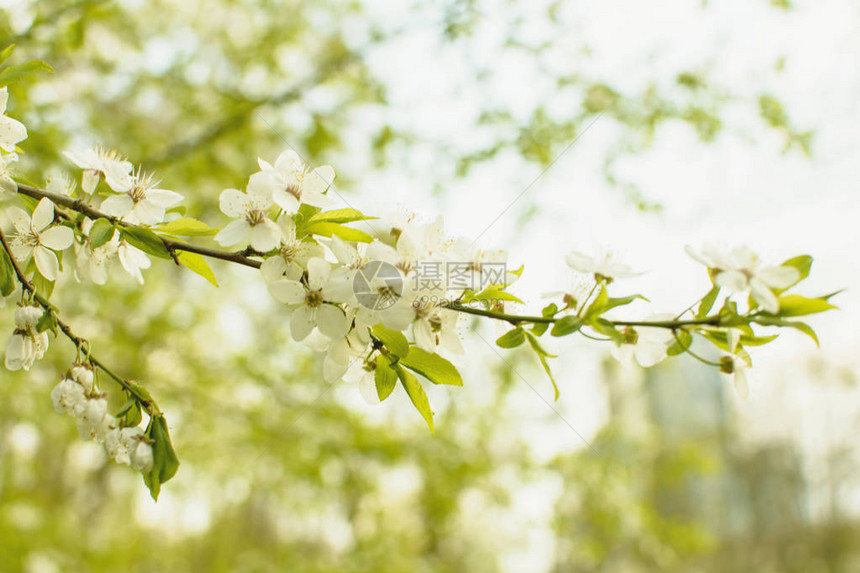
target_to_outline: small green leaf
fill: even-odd
[[[819,341],[815,332],[808,324],[798,321],[790,321],[779,317],[766,315],[758,315],[752,320],[759,324],[767,326],[774,326],[787,327],[796,329],[812,338],[816,345],[819,346]]]
[[[542,348],[536,337],[527,332],[526,333],[527,339],[532,348],[534,349],[543,368],[548,376],[554,389],[554,400],[558,400],[560,394],[559,389],[547,360],[547,357],[555,357]]]
[[[3,49],[0,53],[0,66],[10,57],[14,50],[16,44],[11,44]]]
[[[155,442],[152,444],[153,454],[153,465],[151,470],[143,476],[146,484],[149,489],[153,499],[157,500],[162,484],[172,478],[178,470],[179,462],[172,445],[168,431],[166,421],[163,416],[159,414],[152,417],[146,432],[146,436]]]
[[[568,315],[557,320],[554,324],[551,331],[551,335],[557,337],[564,336],[579,331],[583,324],[582,320],[578,317],[573,315]]]
[[[4,297],[9,296],[14,290],[16,286],[17,280],[13,266],[8,254],[5,250],[0,250],[0,293]]]
[[[618,307],[627,305],[633,302],[638,299],[648,302],[648,299],[642,295],[635,294],[624,297],[614,298],[608,298],[605,306],[602,312],[605,312],[611,309]]]
[[[212,270],[204,257],[196,253],[184,251],[177,251],[176,259],[185,267],[198,274],[207,280],[216,287],[220,287],[219,286]]]
[[[548,318],[553,318],[558,311],[558,307],[555,303],[551,303],[543,308],[541,312],[542,316]],[[550,326],[550,323],[536,323],[531,327],[531,332],[537,336],[542,336]]]
[[[181,236],[185,237],[196,236],[210,236],[218,233],[218,229],[213,228],[201,221],[187,217],[182,217],[168,222],[156,228],[157,232],[173,236]]]
[[[388,357],[380,353],[376,359],[376,367],[374,373],[376,390],[380,401],[384,401],[394,390],[398,377],[396,373],[391,366],[391,363]]]
[[[692,336],[688,331],[683,329],[676,331],[676,335],[674,340],[671,345],[667,349],[667,356],[674,356],[682,353],[689,349],[693,341]]]
[[[40,60],[32,60],[22,64],[8,67],[0,71],[0,87],[6,86],[19,80],[30,74],[40,71],[44,71],[53,73],[53,68],[45,62]]]
[[[115,416],[119,427],[135,427],[139,425],[142,420],[142,414],[140,404],[137,400],[132,397],[130,397]]]
[[[44,311],[36,325],[37,332],[41,332],[52,331],[56,336],[58,328],[58,320],[56,314],[50,309]]]
[[[169,252],[160,238],[150,230],[134,226],[130,226],[121,228],[121,237],[133,246],[145,252],[154,256],[166,259],[170,259],[171,257]]]
[[[428,352],[418,347],[412,347],[407,356],[400,358],[400,364],[422,375],[435,384],[441,384],[459,386],[463,385],[462,377],[456,368],[451,362],[437,354]]]
[[[599,333],[611,338],[618,346],[624,342],[624,335],[609,321],[599,317],[587,323],[589,326]]]
[[[522,344],[525,340],[525,331],[519,326],[502,335],[496,340],[496,344],[500,347],[509,349],[514,348]]]
[[[826,298],[809,298],[794,294],[779,297],[779,310],[778,315],[783,317],[800,316],[818,313],[837,308],[826,300]]]
[[[393,354],[399,358],[404,358],[409,354],[410,350],[408,342],[402,332],[390,329],[380,323],[372,328],[372,334],[383,343],[386,348]]]
[[[516,302],[524,305],[523,301],[514,295],[505,291],[501,285],[490,285],[478,293],[467,292],[463,300],[464,304],[475,301],[486,301],[488,300],[497,301],[495,300],[504,301]]]
[[[368,216],[355,209],[349,208],[346,208],[317,213],[310,217],[308,221],[309,224],[324,222],[341,224],[364,220],[372,220],[379,217]]]
[[[696,318],[701,319],[706,317],[712,308],[720,292],[720,287],[714,286],[702,299],[700,303],[696,314]]]
[[[326,237],[330,237],[335,235],[345,240],[359,242],[369,243],[373,241],[373,237],[367,233],[363,231],[335,223],[324,222],[312,223],[305,228],[307,234],[311,234]]]
[[[113,223],[106,219],[97,219],[93,224],[89,234],[90,247],[94,249],[102,246],[111,240],[115,233],[115,227]]]
[[[398,365],[395,365],[394,368],[400,381],[413,404],[429,426],[431,433],[434,432],[433,413],[426,393],[417,378],[412,374]]]
[[[608,292],[605,285],[601,285],[598,295],[592,302],[584,314],[584,320],[588,321],[591,318],[602,314],[606,308],[609,301]]]
[[[50,298],[54,289],[55,282],[49,280],[43,276],[36,269],[33,276],[32,283],[37,293],[48,299]]]

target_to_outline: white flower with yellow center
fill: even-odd
[[[59,264],[55,251],[61,251],[71,246],[74,239],[74,232],[70,228],[63,226],[50,227],[54,220],[54,205],[48,198],[43,198],[34,210],[31,218],[25,211],[16,207],[9,207],[7,214],[15,228],[16,234],[10,236],[10,246],[16,258],[20,261],[24,261],[32,255],[39,273],[47,279],[54,282],[58,278]]]
[[[315,242],[297,240],[296,235],[296,229],[294,221],[290,217],[283,216],[277,223],[281,230],[281,243],[276,253],[262,262],[260,269],[266,283],[285,278],[298,281],[308,260],[315,257],[322,258],[325,254],[322,246]]]
[[[313,258],[308,261],[306,278],[301,281],[286,279],[278,280],[269,284],[269,291],[276,300],[295,307],[291,316],[291,330],[293,338],[298,341],[304,340],[316,326],[323,335],[333,339],[343,339],[349,331],[351,323],[343,309],[338,304],[346,301],[352,295],[351,284],[342,278],[332,277],[330,264],[320,258]]]
[[[273,204],[271,191],[263,186],[253,183],[253,177],[247,188],[247,194],[235,189],[227,189],[221,192],[219,201],[220,209],[225,215],[239,219],[230,223],[215,236],[215,240],[223,246],[228,247],[250,242],[251,247],[260,252],[267,252],[276,248],[280,244],[282,232],[279,226],[268,217],[269,211]]]
[[[14,151],[17,143],[27,138],[27,131],[25,126],[19,121],[5,115],[8,98],[7,88],[0,88],[0,149],[9,152]]]
[[[119,244],[117,250],[118,257],[121,264],[128,274],[135,278],[139,284],[143,284],[144,280],[142,275],[141,270],[150,268],[151,262],[144,252],[123,240]]]
[[[295,151],[287,150],[280,154],[273,166],[259,157],[258,161],[261,171],[251,175],[249,186],[257,185],[270,192],[274,202],[288,214],[295,214],[302,203],[318,207],[325,207],[333,202],[324,194],[331,186],[336,176],[333,168],[327,165],[312,168],[305,164]]]
[[[132,224],[153,225],[160,223],[164,220],[166,209],[175,205],[183,200],[182,195],[172,191],[155,187],[160,182],[153,180],[152,174],[148,174],[138,171],[113,183],[109,178],[108,183],[112,189],[120,194],[107,198],[101,205],[101,210],[108,215],[121,218],[125,221]]]

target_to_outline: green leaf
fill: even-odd
[[[390,329],[379,323],[371,329],[374,336],[381,341],[388,350],[396,356],[401,359],[405,357],[409,354],[410,350],[408,342],[402,332]]]
[[[171,257],[169,252],[160,238],[150,230],[139,227],[131,226],[121,228],[121,237],[130,244],[145,252],[154,256],[166,259],[170,259]]]
[[[37,332],[41,332],[52,331],[56,336],[58,328],[58,320],[56,314],[49,309],[44,311],[36,325]]]
[[[554,400],[558,400],[560,394],[559,389],[550,367],[546,358],[555,356],[550,354],[543,349],[539,343],[536,337],[527,332],[526,333],[527,339],[534,351],[535,351],[542,366],[549,378],[552,384],[554,391]]]
[[[374,373],[376,390],[380,401],[384,401],[394,390],[398,377],[391,365],[390,359],[385,354],[379,354],[376,359],[376,367]]]
[[[0,87],[6,86],[19,80],[30,74],[40,71],[44,71],[53,73],[53,68],[45,62],[40,60],[32,60],[22,64],[8,67],[0,71]]]
[[[720,292],[720,287],[714,286],[701,300],[696,315],[696,319],[701,319],[706,317],[712,308]]]
[[[558,307],[555,303],[551,303],[543,308],[541,312],[542,316],[548,318],[553,318],[558,311]],[[551,323],[536,323],[531,327],[531,332],[537,336],[543,335],[549,327]]]
[[[605,310],[609,300],[608,292],[605,285],[601,285],[598,295],[592,302],[584,314],[584,320],[589,321],[587,320],[600,314]]]
[[[315,213],[308,221],[309,224],[321,222],[335,223],[339,224],[365,220],[369,220],[378,219],[378,217],[368,216],[355,209],[349,208],[344,208],[325,212]]]
[[[398,365],[395,365],[394,368],[400,381],[413,404],[429,426],[431,433],[434,432],[433,416],[434,414],[432,410],[426,393],[417,378],[412,374]]]
[[[582,320],[578,317],[573,315],[569,315],[561,318],[554,323],[551,331],[551,335],[557,337],[564,336],[579,331],[583,324]]]
[[[363,231],[341,225],[336,223],[324,222],[312,223],[307,226],[305,230],[307,234],[311,234],[326,237],[330,237],[334,235],[349,241],[369,243],[373,241],[373,237]]]
[[[4,297],[9,296],[14,290],[16,286],[17,280],[13,266],[8,254],[5,250],[0,250],[0,293]]]
[[[89,234],[90,247],[94,249],[102,246],[112,239],[115,233],[115,227],[113,223],[106,219],[97,219],[93,224]]]
[[[3,49],[0,53],[0,66],[10,57],[14,50],[16,44],[11,44]]]
[[[779,310],[778,315],[783,317],[800,316],[818,313],[837,308],[837,307],[828,302],[826,298],[809,298],[794,294],[779,297]]]
[[[167,222],[154,230],[168,235],[189,237],[192,236],[210,236],[218,233],[218,229],[213,228],[203,222],[193,218],[185,217]]]
[[[693,341],[692,336],[688,331],[682,329],[678,331],[677,330],[675,338],[671,345],[667,349],[667,356],[674,356],[682,353],[689,349]]]
[[[204,257],[196,253],[184,251],[177,251],[176,259],[185,267],[198,274],[207,280],[212,284],[217,287],[219,286],[212,270]]]
[[[624,342],[624,335],[609,321],[599,317],[587,323],[589,326],[599,333],[611,338],[618,346]]]
[[[420,374],[435,384],[441,384],[457,386],[463,386],[463,381],[461,376],[456,368],[451,362],[437,354],[428,352],[418,347],[412,347],[407,356],[400,358],[400,364]]]
[[[514,295],[505,291],[502,285],[490,285],[478,293],[467,292],[463,300],[464,303],[468,303],[474,301],[496,300],[516,302],[524,305],[523,301]]]
[[[142,420],[142,414],[140,404],[135,398],[130,397],[115,416],[119,427],[135,427],[139,425]]]
[[[32,283],[37,293],[48,299],[50,298],[54,289],[55,282],[49,280],[43,276],[36,269],[33,276]]]
[[[816,346],[820,346],[818,338],[815,332],[808,324],[798,321],[791,321],[778,317],[766,315],[758,315],[752,320],[759,324],[767,326],[776,326],[793,328],[808,335],[815,342]]]
[[[155,442],[152,444],[153,454],[153,465],[151,470],[143,476],[145,482],[150,491],[152,498],[157,501],[161,486],[175,475],[179,466],[179,462],[172,445],[164,416],[159,414],[152,417],[146,432],[146,436]]]
[[[509,349],[517,347],[525,341],[525,331],[519,326],[502,335],[496,340],[496,344],[500,347]]]
[[[729,351],[727,334],[725,331],[713,330],[703,330],[700,333],[717,347],[727,352]],[[760,346],[768,343],[774,340],[779,336],[778,334],[766,336],[757,336],[750,334],[742,333],[739,339],[740,346]]]
[[[647,303],[648,299],[642,295],[635,294],[624,297],[614,298],[608,298],[605,306],[602,312],[605,312],[613,308],[627,305],[638,299],[645,300]]]

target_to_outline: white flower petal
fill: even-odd
[[[770,288],[763,282],[754,276],[750,281],[751,292],[753,297],[762,309],[770,313],[775,314],[779,312],[779,302],[776,296]]]
[[[746,291],[749,287],[747,276],[742,272],[734,270],[729,270],[718,273],[714,280],[715,284],[721,288],[725,288],[734,293],[741,293]]]
[[[259,223],[251,227],[250,236],[250,245],[256,250],[262,252],[267,252],[279,246],[281,238],[281,231],[279,226],[268,218],[266,218]]]
[[[260,270],[265,282],[270,283],[274,281],[282,279],[287,268],[287,265],[282,256],[274,256],[266,259],[261,265]]]
[[[331,271],[330,266],[323,258],[313,258],[308,261],[307,267],[308,271],[308,285],[311,290],[320,290],[325,286],[329,279]]]
[[[55,253],[47,248],[41,245],[34,248],[34,261],[39,272],[42,276],[50,281],[56,281],[59,271],[59,265],[57,257]]]
[[[164,208],[146,199],[136,203],[126,217],[127,221],[132,223],[146,225],[154,225],[164,221],[165,212]]]
[[[745,371],[745,368],[736,364],[733,376],[734,387],[739,397],[743,399],[747,398],[749,394],[749,390],[747,378]]]
[[[272,196],[275,203],[288,214],[293,214],[297,212],[300,204],[298,199],[292,194],[287,192],[282,189],[275,189]]]
[[[333,184],[336,175],[334,169],[328,165],[324,165],[311,170],[306,175],[303,184],[303,193],[309,193],[317,195],[321,195]]]
[[[125,194],[108,197],[102,202],[101,209],[105,214],[116,217],[125,217],[131,212],[135,205],[131,197]]]
[[[567,265],[580,272],[587,273],[593,273],[597,264],[594,259],[584,254],[577,251],[572,251],[567,255],[566,260]]]
[[[47,198],[42,198],[39,202],[33,212],[31,224],[32,229],[38,232],[48,227],[54,221],[54,204]]]
[[[20,122],[12,118],[5,116],[0,116],[0,147],[5,151],[10,152],[14,151],[17,143],[27,138],[27,131],[25,126]]]
[[[292,314],[290,324],[291,333],[294,340],[299,341],[303,340],[308,336],[315,326],[314,313],[312,309],[306,306],[299,306]]]
[[[146,191],[146,196],[145,200],[161,207],[166,208],[171,207],[182,201],[185,198],[180,194],[173,191],[162,189],[150,189]]]
[[[270,294],[277,300],[285,304],[297,304],[301,303],[305,300],[307,292],[305,288],[300,282],[286,279],[281,279],[270,283],[268,287]]]
[[[350,326],[349,321],[343,310],[336,306],[328,304],[323,304],[316,308],[316,323],[321,333],[333,339],[343,338],[347,335]]]
[[[792,267],[782,266],[771,266],[759,270],[756,274],[756,278],[760,279],[763,283],[772,288],[779,289],[784,289],[789,287],[800,279],[800,274],[798,270]]]
[[[244,217],[247,211],[247,207],[248,199],[246,194],[236,189],[224,189],[219,198],[219,205],[222,212],[229,217]]]
[[[68,227],[62,226],[59,226],[48,229],[41,233],[39,238],[41,244],[51,249],[59,251],[66,249],[71,246],[74,240],[74,232]]]
[[[242,219],[231,222],[213,238],[221,245],[227,247],[243,243],[247,240],[251,231],[251,227],[246,220]]]
[[[11,222],[16,232],[21,235],[25,235],[29,233],[31,229],[31,220],[29,215],[23,210],[17,207],[11,206],[6,209],[6,215]]]
[[[361,377],[358,382],[359,390],[361,395],[368,404],[375,405],[381,403],[376,386],[374,373],[370,372]]]

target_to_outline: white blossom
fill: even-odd
[[[634,328],[630,327],[624,331],[626,337],[632,337],[632,340],[626,340],[619,346],[613,346],[611,351],[614,357],[623,364],[630,364],[634,359],[641,366],[647,368],[655,365],[667,357],[667,350],[675,339],[670,330],[663,328],[643,326],[638,326]],[[661,314],[648,316],[645,321],[652,322],[672,320],[674,316]]]
[[[269,291],[276,300],[288,305],[296,305],[291,316],[291,330],[293,338],[298,341],[305,339],[316,326],[321,333],[333,339],[344,338],[349,330],[350,323],[345,312],[336,304],[345,302],[351,295],[351,285],[345,280],[332,277],[331,266],[322,258],[313,258],[308,261],[307,279],[302,281],[283,279],[269,283]]]
[[[147,473],[152,469],[153,463],[153,455],[152,446],[142,438],[135,439],[137,440],[132,440],[129,449],[130,462],[132,467],[142,473]]]
[[[25,126],[19,121],[5,115],[8,99],[7,87],[4,87],[0,89],[0,149],[9,152],[14,151],[17,143],[27,138],[27,131]]]
[[[55,386],[50,395],[56,412],[59,413],[68,413],[71,415],[76,415],[76,410],[82,410],[86,401],[85,390],[80,384],[68,378],[64,378]]]
[[[112,417],[106,420],[108,403],[106,399],[102,397],[92,397],[87,400],[81,413],[78,417],[77,426],[80,437],[85,440],[95,439],[99,441],[103,441],[108,429],[106,422],[110,422]]]
[[[642,273],[633,271],[630,266],[619,261],[614,253],[607,252],[595,257],[590,256],[577,251],[572,251],[567,256],[566,261],[568,265],[575,270],[587,274],[592,274],[609,279],[626,278],[636,276]]]
[[[9,195],[17,192],[18,187],[11,174],[10,165],[18,160],[18,155],[14,153],[9,153],[11,154],[0,155],[0,191],[2,191],[2,197],[12,197]]]
[[[753,298],[763,310],[775,314],[779,312],[779,301],[772,289],[786,289],[800,279],[799,271],[793,267],[783,266],[774,266],[762,267],[759,257],[746,246],[735,247],[731,252],[722,252],[707,244],[700,253],[688,246],[685,251],[694,259],[715,271],[714,281],[716,285],[733,293],[745,293],[750,292]]]
[[[295,224],[290,217],[282,217],[277,223],[281,230],[281,243],[276,254],[264,260],[260,268],[264,280],[268,283],[285,278],[295,280],[299,279],[309,259],[314,257],[323,258],[325,253],[323,247],[315,242],[297,240]]]
[[[115,233],[109,241],[98,247],[92,248],[89,237],[94,221],[85,217],[81,224],[81,231],[85,239],[83,243],[75,243],[75,250],[78,275],[90,280],[96,284],[102,285],[106,283],[108,276],[108,265],[111,259],[117,255],[119,242]]]
[[[271,191],[263,186],[254,184],[253,177],[247,187],[247,194],[235,189],[226,189],[221,193],[219,201],[221,211],[226,215],[238,219],[230,223],[215,236],[215,240],[223,246],[227,247],[242,244],[249,242],[252,248],[261,252],[267,252],[278,247],[281,241],[281,228],[269,218],[268,213],[273,204]]]
[[[37,332],[37,324],[44,312],[42,308],[28,305],[17,309],[14,316],[16,325],[16,329],[7,341],[6,345],[5,362],[6,368],[13,371],[30,369],[35,361],[43,357],[48,348],[49,341],[47,332]]]
[[[745,399],[748,397],[749,391],[746,369],[750,366],[748,355],[737,347],[740,341],[741,331],[730,327],[727,331],[727,341],[729,354],[722,357],[720,361],[720,373],[732,383],[736,392],[740,398]]]
[[[249,191],[252,186],[266,191],[273,199],[276,204],[289,214],[295,214],[302,203],[318,207],[325,207],[332,203],[325,193],[334,181],[335,175],[334,169],[327,165],[311,168],[303,162],[295,151],[288,150],[281,153],[273,166],[259,157],[258,161],[261,171],[252,175],[249,182]]]
[[[74,240],[74,232],[70,228],[63,226],[51,226],[54,220],[54,205],[48,198],[43,198],[34,210],[31,218],[25,211],[16,207],[10,207],[7,212],[17,233],[10,236],[10,246],[16,258],[22,262],[33,255],[37,269],[46,279],[53,281],[57,279],[59,271],[59,263],[55,251],[61,251],[69,247]]]
[[[117,250],[118,257],[123,267],[131,276],[137,280],[139,284],[143,284],[144,280],[142,275],[141,270],[150,268],[151,262],[144,252],[122,240],[119,244]]]
[[[101,210],[108,215],[121,218],[128,223],[147,225],[154,225],[162,222],[165,217],[166,209],[176,205],[183,200],[183,196],[173,191],[155,187],[159,182],[154,180],[152,175],[144,173],[139,170],[116,181],[106,179],[112,190],[121,194],[108,197],[101,205]]]
[[[105,175],[106,180],[111,188],[122,187],[129,184],[129,180],[133,167],[131,163],[123,158],[117,151],[96,147],[75,151],[67,151],[63,154],[79,167],[83,169],[82,182],[82,190],[87,194],[92,194],[98,183],[101,172]]]

